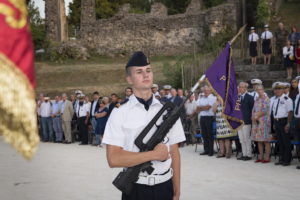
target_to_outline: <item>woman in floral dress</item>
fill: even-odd
[[[258,159],[254,162],[258,163],[260,162],[265,163],[269,163],[270,161],[270,153],[271,149],[270,142],[272,136],[270,133],[271,126],[270,113],[270,102],[269,98],[265,95],[264,89],[262,85],[261,85],[257,87],[257,92],[259,96],[255,101],[252,113],[252,132],[251,134],[252,140],[257,142],[258,144],[258,148],[259,152]],[[264,147],[265,149],[265,155],[264,152]]]

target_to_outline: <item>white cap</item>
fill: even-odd
[[[163,89],[168,90],[170,90],[172,87],[169,85],[165,85],[164,84]]]
[[[153,84],[152,87],[153,88],[158,88],[158,85],[157,84]]]
[[[250,29],[251,30],[255,30],[255,27],[252,26]]]
[[[75,94],[82,94],[82,91],[80,90],[75,90]]]
[[[290,83],[286,82],[282,83],[285,85],[285,88],[288,88],[292,85]]]
[[[263,28],[269,28],[269,25],[267,24],[263,26],[265,27]]]
[[[274,82],[272,85],[272,89],[281,89],[285,88],[285,83],[279,82]]]
[[[296,77],[294,78],[299,81],[300,80],[300,76],[298,76]]]
[[[49,97],[44,97],[44,100],[49,100],[51,98]]]
[[[259,79],[252,79],[251,82],[252,86],[254,84],[262,84],[262,81]]]

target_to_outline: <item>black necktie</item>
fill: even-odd
[[[80,117],[79,112],[80,114],[80,105],[78,105],[78,119]]]
[[[276,116],[277,116],[278,109],[280,101],[280,98],[278,98],[276,109],[274,118]]]
[[[300,96],[299,95],[297,105],[296,106],[296,110],[295,114],[298,115],[299,111],[300,100]]]
[[[265,39],[267,39],[267,32],[265,32]]]
[[[253,42],[254,33],[253,35],[252,33],[251,42]]]

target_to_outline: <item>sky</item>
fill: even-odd
[[[44,9],[45,4],[44,0],[32,0],[36,3],[34,4],[39,8],[40,14],[42,18],[45,18],[45,11],[44,13],[45,7]],[[69,3],[73,1],[74,0],[65,0],[66,12],[67,15],[68,11],[68,7]]]

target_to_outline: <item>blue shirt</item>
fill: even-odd
[[[52,114],[58,115],[57,114],[57,113],[61,113],[61,109],[62,105],[61,107],[61,102],[55,102],[57,101],[53,102],[52,107]]]

